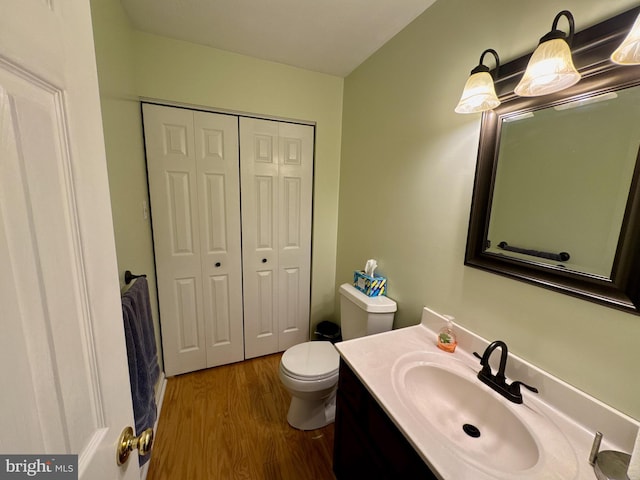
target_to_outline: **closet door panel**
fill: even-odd
[[[195,146],[197,163],[200,241],[202,248],[200,259],[203,278],[205,333],[207,355],[206,366],[210,367],[244,360],[242,289],[241,242],[238,135],[238,119],[234,116],[202,112],[193,112],[195,125]]]
[[[284,350],[295,344],[307,341],[309,337],[311,223],[313,159],[313,127],[272,121],[242,118],[240,125],[241,149],[242,205],[246,354],[248,358]]]
[[[275,237],[274,239],[274,228],[275,222],[274,213],[274,195],[277,184],[273,175],[255,175],[254,180],[254,189],[255,199],[254,203],[255,211],[255,230],[256,234],[255,243],[255,247],[259,252],[272,253],[274,250]]]
[[[257,338],[261,338],[268,337],[273,338],[277,333],[275,326],[275,320],[273,316],[274,310],[274,302],[275,290],[273,270],[263,270],[256,273],[257,287],[256,298],[258,307],[256,310],[256,316],[255,320],[256,326],[256,334]]]
[[[279,264],[279,310],[281,314],[279,320],[279,350],[285,350],[291,346],[309,340],[311,234],[313,158],[314,129],[310,126],[285,123],[279,123],[279,208],[278,212],[279,236],[278,252]]]
[[[280,331],[285,335],[291,333],[298,332],[300,319],[302,314],[299,295],[301,278],[300,277],[300,268],[284,268],[281,272],[281,284],[283,288],[280,293],[281,315],[279,325]],[[303,342],[306,338],[292,344]]]
[[[243,270],[245,334],[245,357],[251,358],[276,352],[279,348],[278,337],[279,302],[277,297],[279,288],[278,271],[278,206],[279,202],[278,159],[278,123],[270,121],[246,118],[240,118],[241,181],[242,200]]]
[[[147,163],[153,227],[163,348],[166,374],[170,376],[202,368],[206,360],[206,350],[204,342],[204,328],[202,278],[200,259],[201,243],[198,231],[199,213],[193,114],[187,110],[144,104],[143,109]]]
[[[232,303],[230,300],[231,292],[229,279],[229,275],[216,275],[214,276],[209,276],[205,296],[206,300],[205,311],[210,312],[206,326],[208,348],[219,351],[230,348],[234,343],[236,332],[234,328],[232,314]],[[243,348],[240,350],[241,356],[235,355],[235,362],[244,359]],[[211,356],[208,356],[208,367],[212,362]],[[223,360],[220,364],[227,363],[225,355]],[[242,347],[242,343],[238,344]]]
[[[180,278],[175,280],[174,285],[174,303],[176,307],[176,321],[178,325],[178,345],[179,353],[183,354],[200,348],[199,335],[199,329],[197,323],[192,320],[197,317],[197,279],[193,277],[189,278]]]

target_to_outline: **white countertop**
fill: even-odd
[[[533,467],[523,470],[508,472],[493,467],[483,460],[460,452],[460,448],[439,431],[420,419],[414,408],[399,393],[393,375],[398,373],[394,367],[399,359],[422,351],[464,363],[476,372],[480,370],[479,360],[471,354],[475,351],[482,354],[490,342],[455,324],[458,346],[454,354],[445,352],[436,347],[436,333],[445,323],[445,318],[425,307],[420,325],[337,343],[336,347],[342,357],[428,465],[436,476],[443,480],[525,479],[536,480],[594,480],[596,476],[588,460],[595,432],[600,431],[605,435],[600,450],[618,450],[631,453],[638,429],[637,422],[510,353],[507,365],[508,382],[519,380],[539,388],[539,395],[522,388],[524,402],[520,405],[508,401],[477,379],[478,383],[505,402],[506,406],[530,429],[540,451],[540,459]],[[496,372],[500,349],[491,356],[492,372]],[[446,388],[445,384],[433,388]],[[509,338],[502,338],[508,344]]]

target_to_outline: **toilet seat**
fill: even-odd
[[[339,355],[336,349],[330,342],[324,341],[317,341],[313,342],[307,342],[293,346],[285,351],[281,358],[281,368],[284,374],[295,379],[305,381],[319,381],[337,375],[339,367]]]

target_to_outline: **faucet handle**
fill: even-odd
[[[482,356],[476,352],[473,352],[473,355],[479,359],[482,367],[481,371],[479,372],[479,376],[483,376],[490,379],[492,376],[491,368],[488,362],[483,362],[483,356]]]
[[[513,381],[509,387],[513,393],[519,394],[520,392],[520,386],[523,386],[534,393],[538,393],[538,389],[529,385],[526,384],[520,381]]]
[[[486,374],[491,374],[491,369],[489,363],[485,361],[483,361],[483,356],[474,351],[473,355],[480,360],[480,364],[482,367],[482,372]]]

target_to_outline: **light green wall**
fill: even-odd
[[[640,361],[640,317],[464,266],[463,262],[476,161],[480,115],[458,115],[453,112],[470,71],[477,63],[483,49],[495,48],[505,63],[533,50],[541,36],[549,31],[555,14],[566,8],[574,13],[577,31],[636,5],[637,1],[566,0],[560,7],[555,0],[440,0],[345,79],[336,283],[351,281],[353,269],[362,268],[367,258],[377,258],[380,272],[389,277],[389,296],[399,301],[396,328],[418,323],[423,305],[456,317],[459,322],[488,338],[505,340],[513,352],[631,416],[640,419],[640,385],[636,382]]]
[[[121,276],[126,269],[148,274],[153,297],[152,302],[157,323],[157,310],[151,229],[149,221],[143,218],[142,204],[148,197],[139,98],[143,97],[256,115],[315,122],[316,126],[311,314],[312,327],[319,321],[334,317],[334,299],[339,170],[341,134],[343,79],[144,33],[133,30],[119,1],[109,0],[91,0],[110,186],[119,269]]]
[[[135,91],[134,68],[135,59],[132,53],[132,30],[119,1],[107,0],[91,0],[92,15],[102,113],[118,266],[121,286],[124,286],[124,271],[129,270],[137,274],[146,274],[149,281],[152,311],[154,318],[157,342],[160,346],[160,333],[155,284],[155,271],[150,223],[143,215],[143,202],[148,201],[147,185],[141,122],[140,105]]]
[[[180,41],[136,31],[134,35],[135,53],[135,73],[138,96],[257,115],[315,122],[314,202],[312,268],[311,317],[312,327],[321,320],[333,318],[337,227],[339,168],[340,161],[343,79]]]

